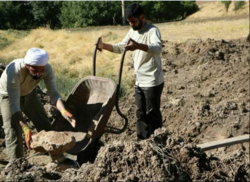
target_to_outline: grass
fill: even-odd
[[[226,9],[224,4],[219,1],[201,1],[197,2],[199,5],[200,10],[196,13],[192,15],[190,15],[189,19],[196,18],[201,18],[214,17],[218,17],[234,15],[239,15],[248,14],[249,16],[249,1],[245,1],[245,2],[239,9],[235,10],[235,5],[239,3],[239,1],[233,1],[231,2],[227,13],[226,10]]]
[[[167,40],[173,42],[177,42],[179,43],[187,41],[189,39],[200,39],[205,40],[209,38],[218,39],[216,40],[223,39],[227,40],[240,38],[244,37],[246,38],[249,32],[249,19],[241,19],[233,20],[227,19],[229,20],[220,20],[216,21],[208,20],[210,21],[192,22],[187,22],[167,23],[159,24],[158,26],[161,31],[162,37],[163,40]]]
[[[78,80],[88,75],[92,75],[93,54],[95,46],[94,46],[99,36],[103,36],[103,42],[112,43],[116,43],[122,40],[127,33],[130,27],[128,26],[106,26],[102,27],[88,27],[81,29],[66,29],[53,31],[53,30],[41,28],[30,31],[18,31],[14,30],[0,31],[0,62],[7,63],[16,58],[21,58],[25,56],[27,50],[32,47],[37,47],[45,49],[49,54],[50,58],[49,62],[53,67],[56,77],[58,86],[60,91],[64,97],[70,92]],[[249,18],[244,18],[240,19],[229,19],[213,21],[214,20],[194,21],[186,21],[172,22],[156,24],[160,31],[162,36],[162,40],[179,43],[187,41],[189,39],[200,39],[205,40],[209,38],[216,39],[221,39],[228,40],[240,38],[246,38],[249,32]],[[105,51],[101,52],[97,51],[96,62],[96,76],[106,77],[117,81],[119,73],[121,55],[112,53]],[[131,67],[131,52],[127,52],[124,60],[122,80],[122,89],[123,94],[134,86],[134,75],[133,70]]]
[[[75,78],[69,78],[61,75],[55,74],[56,83],[59,91],[61,91],[60,93],[62,97],[62,98],[66,100],[68,96],[73,89],[76,84],[78,83],[79,79]],[[44,88],[46,88],[44,83],[43,81],[39,83],[39,85],[43,91]]]
[[[29,31],[21,31],[9,29],[10,30],[4,31],[0,30],[0,50],[12,44],[16,39],[20,39],[28,35],[29,33]]]

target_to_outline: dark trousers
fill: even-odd
[[[136,86],[135,89],[135,99],[137,110],[136,109],[137,123],[137,137],[139,140],[142,139],[146,139],[157,129],[162,127],[162,116],[160,111],[161,95],[163,90],[164,84],[165,83],[163,83],[159,85],[154,87],[142,87]]]

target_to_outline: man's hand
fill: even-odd
[[[123,47],[127,50],[133,51],[137,49],[138,49],[138,45],[139,45],[137,42],[130,38],[129,43]]]
[[[16,120],[17,121],[18,121],[24,133],[25,137],[25,142],[28,149],[31,149],[30,145],[31,139],[31,131],[27,124],[25,123],[25,119],[24,119],[21,111],[16,111],[18,112],[14,113],[14,117]]]
[[[100,38],[97,48],[99,51],[102,51],[103,47],[102,37],[100,35],[99,40]]]
[[[102,38],[102,36],[99,37],[98,45],[96,44],[94,45],[96,45],[98,50],[101,51],[104,49],[105,50],[109,50],[107,51],[113,52],[113,48],[112,44],[109,44],[103,43]]]
[[[64,109],[64,110],[61,111],[62,116],[67,120],[68,120],[74,129],[76,126],[76,121],[73,115],[68,111]]]
[[[133,51],[136,50],[141,50],[147,52],[148,50],[148,45],[145,44],[141,44],[135,41],[131,38],[130,37],[128,44],[123,47],[127,50]]]
[[[30,145],[31,139],[31,132],[29,128],[25,123],[22,127],[22,129],[25,135],[25,142],[28,149],[31,149]]]

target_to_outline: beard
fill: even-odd
[[[35,80],[39,80],[42,76],[39,77],[30,73],[30,76]]]
[[[139,18],[139,22],[138,26],[134,26],[132,27],[134,31],[135,30],[140,30],[141,29],[143,25],[143,21]]]

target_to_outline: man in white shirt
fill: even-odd
[[[147,23],[145,17],[143,8],[137,3],[133,3],[128,6],[126,10],[126,18],[132,28],[129,31],[124,39],[120,43],[116,44],[107,44],[103,42],[101,37],[98,46],[98,51],[104,49],[116,53],[122,53],[124,49],[128,50],[133,51],[134,70],[136,74],[135,93],[135,98],[137,109],[136,113],[137,119],[137,134],[138,140],[145,139],[149,137],[156,129],[162,127],[162,116],[160,110],[160,100],[162,92],[164,85],[164,78],[162,69],[161,58],[162,45],[160,32],[159,32],[158,28],[151,24]],[[129,44],[127,44],[129,40]]]
[[[51,130],[51,124],[44,108],[36,93],[36,87],[42,79],[43,80],[47,88],[52,104],[55,104],[57,108],[61,113],[70,123],[75,128],[76,122],[74,117],[70,112],[65,109],[64,104],[58,91],[55,81],[54,74],[52,68],[48,63],[49,57],[45,50],[37,48],[32,48],[27,51],[25,58],[17,59],[8,64],[1,76],[0,81],[0,109],[3,120],[3,127],[5,135],[5,143],[8,153],[8,159],[11,160],[25,156],[24,155],[22,137],[22,129],[25,135],[25,140],[27,148],[30,149],[31,133],[30,129],[26,123],[25,119],[22,114],[22,111],[33,123],[38,132],[42,130],[48,131]]]

